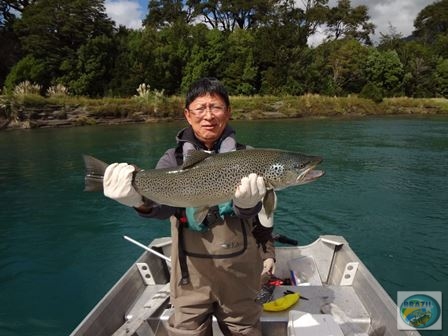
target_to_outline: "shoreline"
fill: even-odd
[[[33,95],[27,95],[21,99],[11,100],[6,105],[4,97],[0,106],[0,130],[51,128],[64,128],[91,125],[110,125],[169,122],[179,120],[184,120],[183,111],[183,100],[179,97],[165,97],[161,100],[151,101],[132,98],[109,98],[93,99],[70,97],[49,98]],[[380,103],[354,96],[344,97],[331,97],[308,94],[310,95],[277,97],[273,96],[231,96],[232,112],[232,120],[264,120],[314,118],[348,118],[372,116],[409,116],[448,115],[448,99],[440,98],[410,98],[402,97],[385,99]]]

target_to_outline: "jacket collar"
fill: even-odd
[[[178,132],[176,139],[178,145],[183,145],[187,142],[193,145],[195,149],[202,150],[209,150],[194,134],[193,130],[191,126],[185,128]],[[220,152],[221,146],[224,140],[230,137],[234,138],[235,130],[231,127],[227,125],[224,130],[221,136],[218,140],[214,145],[212,149],[215,153]]]

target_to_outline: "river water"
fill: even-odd
[[[185,124],[177,123],[75,128],[4,132],[0,136],[0,335],[68,335],[95,304],[143,251],[121,238],[125,234],[145,243],[158,236],[169,235],[168,222],[140,218],[131,210],[105,198],[100,193],[83,193],[83,153],[91,154],[107,162],[122,161],[132,162],[141,167],[152,168],[167,147],[172,147],[176,131]],[[300,245],[307,244],[323,234],[343,235],[366,265],[395,301],[398,290],[448,292],[447,222],[448,218],[448,117],[414,118],[387,118],[300,120],[233,122],[239,141],[258,147],[268,147],[299,151],[324,156],[322,166],[327,175],[314,183],[278,192],[279,201],[275,231],[299,240]],[[442,310],[446,318],[447,303]],[[443,335],[440,331],[429,335]]]

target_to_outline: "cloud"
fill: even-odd
[[[397,32],[402,34],[404,37],[408,36],[413,32],[414,28],[413,24],[415,19],[421,10],[435,1],[433,0],[351,0],[352,8],[361,5],[366,5],[372,22],[376,25],[373,41],[378,40],[380,33],[389,33],[389,24],[396,28]],[[330,0],[330,6],[337,6],[337,0]]]
[[[435,1],[433,0],[351,0],[351,6],[354,7],[364,4],[368,9],[368,14],[370,17],[370,21],[374,23],[375,27],[375,33],[371,37],[373,42],[377,43],[380,37],[380,33],[390,33],[389,29],[390,25],[394,27],[397,33],[399,33],[404,37],[408,36],[413,32],[414,28],[413,24],[415,19],[421,10]],[[322,42],[325,37],[325,30],[322,28],[314,34],[308,41],[310,45],[315,46]],[[337,6],[338,0],[330,0],[328,4],[331,8]]]
[[[132,29],[138,29],[142,28],[143,13],[144,11],[139,2],[130,0],[106,0],[105,5],[107,15],[113,20],[114,20],[117,26],[122,25]]]

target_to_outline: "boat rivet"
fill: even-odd
[[[345,279],[349,279],[351,277],[350,274],[346,274],[345,277]]]
[[[353,268],[352,264],[351,266],[350,264],[347,268],[347,270],[352,270]]]
[[[145,276],[147,279],[151,278],[150,274],[146,274]]]

